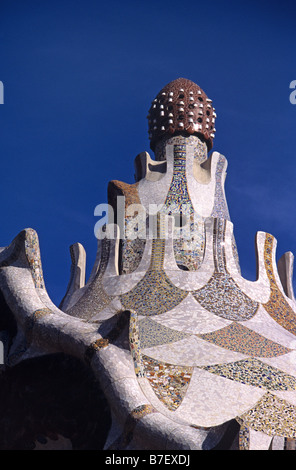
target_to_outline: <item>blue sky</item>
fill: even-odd
[[[255,279],[255,262],[254,239],[258,229],[271,233],[278,239],[278,257],[288,250],[296,254],[296,221],[295,217],[296,187],[296,106],[289,102],[290,82],[296,79],[295,28],[296,7],[294,1],[232,1],[214,0],[207,2],[148,1],[42,0],[0,0],[0,80],[4,83],[5,101],[0,107],[1,209],[0,246],[6,246],[23,228],[33,227],[39,236],[46,286],[53,301],[58,305],[68,285],[70,266],[69,246],[76,242],[83,243],[87,253],[87,274],[91,271],[96,251],[94,207],[107,201],[107,184],[112,178],[133,183],[135,155],[145,150],[150,152],[146,117],[152,100],[164,85],[179,77],[185,77],[199,84],[212,100],[217,112],[216,135],[213,149],[225,155],[228,161],[226,192],[231,218],[235,226],[235,232],[243,274],[249,279]]]

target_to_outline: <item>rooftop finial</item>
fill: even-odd
[[[179,133],[191,135],[196,135],[203,138],[207,144],[208,150],[211,150],[215,133],[215,120],[216,114],[212,106],[212,102],[200,87],[190,80],[183,78],[178,78],[168,84],[161,90],[153,101],[150,109],[148,118],[149,122],[149,136],[151,149],[154,150],[156,142],[164,136]]]

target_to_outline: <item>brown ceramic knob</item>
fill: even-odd
[[[182,78],[178,78],[168,84],[161,90],[153,101],[148,114],[150,146],[153,151],[157,142],[166,135],[170,136],[179,134],[186,135],[196,135],[205,141],[209,151],[213,146],[213,141],[215,134],[215,122],[216,114],[211,101],[200,87],[190,80]]]

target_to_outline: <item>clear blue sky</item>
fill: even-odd
[[[70,268],[69,246],[78,241],[84,245],[87,253],[87,270],[89,274],[95,258],[96,242],[93,230],[95,222],[94,209],[97,204],[107,202],[107,184],[111,178],[133,183],[134,157],[142,151],[150,151],[146,116],[152,100],[162,87],[175,78],[185,77],[199,84],[212,100],[217,112],[215,150],[225,155],[229,163],[226,190],[231,218],[235,225],[235,232],[243,274],[251,280],[255,277],[254,237],[258,229],[272,233],[278,239],[278,257],[286,251],[296,252],[296,224],[295,213],[296,191],[296,106],[289,102],[289,83],[296,78],[296,7],[294,1],[225,1],[221,0],[184,2],[170,0],[130,1],[110,0],[106,2],[91,0],[0,0],[0,80],[4,83],[5,101],[0,107],[1,203],[0,246],[6,246],[23,228],[33,227],[39,235],[46,286],[53,301],[58,304],[63,296],[68,283]]]

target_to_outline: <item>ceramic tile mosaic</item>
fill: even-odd
[[[141,419],[148,414],[150,414],[158,411],[155,408],[149,404],[145,404],[138,407],[133,410],[132,410],[131,414],[132,418],[137,420],[140,419]]]
[[[30,272],[32,276],[35,287],[43,289],[45,288],[41,261],[38,235],[34,230],[29,228],[22,231],[15,238],[10,245],[2,250],[0,258],[0,268],[2,267],[11,266],[14,262],[18,260],[21,255],[22,250],[24,249],[26,258],[30,268]]]
[[[204,308],[221,317],[230,320],[246,320],[253,317],[257,311],[259,304],[247,296],[238,286],[228,273],[226,266],[225,251],[223,245],[225,242],[225,221],[216,218],[215,222],[213,246],[214,251],[215,271],[213,275],[206,286],[192,293],[194,297]]]
[[[119,337],[130,323],[130,317],[133,312],[127,311],[120,311],[114,316],[110,320],[110,326],[109,322],[105,322],[99,327],[98,332],[103,334],[104,338],[108,339],[110,343],[115,343]]]
[[[17,319],[25,312],[27,320],[21,324],[26,335],[18,334],[9,355],[10,365],[23,358],[30,346],[40,348],[47,342],[69,350],[82,358],[98,374],[102,388],[108,399],[114,420],[106,448],[130,450],[140,440],[147,448],[153,442],[156,448],[210,448],[209,440],[234,419],[240,424],[240,449],[268,449],[273,436],[296,440],[296,317],[294,301],[284,295],[275,259],[275,238],[260,231],[256,236],[258,279],[253,282],[241,277],[237,248],[224,190],[227,161],[223,155],[213,151],[208,160],[208,145],[195,135],[178,135],[162,137],[155,142],[155,162],[145,151],[136,158],[136,185],[111,180],[108,187],[108,202],[114,208],[115,220],[120,226],[117,235],[123,228],[119,219],[118,196],[124,196],[121,200],[125,210],[138,203],[145,212],[145,223],[139,224],[136,213],[125,212],[124,226],[127,237],[115,240],[104,239],[98,246],[97,258],[88,283],[81,288],[81,282],[74,293],[70,293],[70,308],[63,313],[53,305],[45,291],[37,233],[30,229],[24,230],[14,239],[10,246],[0,250],[0,282],[4,297]],[[197,95],[194,110],[197,120],[203,120],[206,129],[215,124],[209,120],[211,104],[208,99],[202,104]],[[165,238],[165,214],[166,220],[171,238]],[[177,111],[182,90],[174,98]],[[159,119],[163,115],[159,96]],[[179,227],[177,217],[184,216]],[[151,231],[152,220],[157,232]],[[142,236],[148,225],[150,230]]]
[[[265,248],[265,265],[267,274],[269,279],[271,292],[269,301],[263,305],[265,309],[274,320],[291,333],[296,334],[296,315],[291,307],[278,287],[276,281],[273,268],[273,259],[272,255],[273,249],[274,237],[266,233]]]
[[[206,427],[216,426],[233,419],[253,407],[266,392],[265,390],[221,377],[199,368],[194,368],[191,380],[186,394],[180,406],[174,413],[175,419],[180,418],[188,423]]]
[[[131,312],[130,323],[130,347],[132,356],[134,361],[135,372],[138,378],[146,377],[159,400],[169,409],[174,411],[180,404],[185,394],[189,384],[192,371],[191,367],[182,367],[158,361],[148,356],[141,353],[140,342],[140,329],[136,312]],[[148,342],[152,338],[148,337]],[[165,336],[163,340],[168,340]],[[142,330],[142,334],[146,332]]]
[[[192,368],[188,367],[182,367],[157,361],[147,356],[143,355],[142,357],[143,365],[145,372],[145,376],[150,382],[151,386],[159,400],[166,405],[169,410],[174,411],[180,406],[189,385],[192,373]]]
[[[294,335],[278,325],[275,321],[267,312],[261,304],[255,316],[251,319],[243,322],[244,326],[258,333],[272,341],[279,343],[289,349],[294,349],[296,344]]]
[[[106,238],[102,240],[102,246],[101,259],[98,270],[93,280],[89,285],[85,293],[77,302],[74,306],[67,310],[67,314],[87,320],[92,318],[106,307],[112,301],[113,297],[107,294],[102,284],[102,280],[108,264],[110,252],[111,240]]]
[[[127,274],[136,270],[140,263],[144,252],[146,235],[138,231],[142,228],[137,226],[137,215],[128,215],[128,207],[132,205],[139,205],[140,201],[138,193],[138,183],[131,185],[125,184],[119,181],[113,181],[109,184],[108,201],[113,206],[116,222],[117,220],[117,200],[116,196],[123,196],[125,199],[125,215],[124,226],[125,234],[120,238],[119,272],[121,274]]]
[[[272,447],[273,436],[271,436],[260,431],[257,431],[251,428],[249,431],[250,431],[250,448],[255,451],[258,450],[266,450],[266,449],[270,450],[274,450]]]
[[[30,265],[32,275],[34,283],[36,288],[45,288],[42,268],[40,256],[39,243],[38,236],[36,232],[31,229],[27,229],[26,233],[25,246],[25,250],[28,261]]]
[[[125,308],[134,308],[139,315],[151,316],[156,315],[160,322],[144,317],[138,323],[136,313],[131,324],[131,348],[137,376],[147,378],[155,394],[162,404],[171,412],[182,408],[183,418],[194,414],[187,395],[194,365],[231,382],[238,382],[246,386],[264,389],[282,391],[294,390],[296,378],[267,364],[261,363],[258,359],[243,357],[250,356],[273,358],[290,353],[290,349],[242,325],[236,321],[251,320],[258,310],[259,304],[244,294],[227,271],[224,246],[225,240],[225,221],[217,219],[214,225],[213,248],[215,273],[205,287],[189,294],[171,284],[163,269],[165,243],[161,238],[153,240],[150,268],[142,280],[129,292],[121,297],[121,301]],[[181,312],[180,307],[189,295],[198,301],[198,308],[220,317],[227,321],[236,320],[221,328],[201,334],[197,334],[196,338],[211,343],[217,352],[220,362],[214,364],[215,351],[211,357],[204,345],[199,348],[194,342],[190,345],[193,339],[192,334],[182,332],[182,314],[178,323],[171,311]],[[205,352],[204,358],[195,355],[198,349]],[[208,409],[207,420],[216,419]],[[191,398],[197,407],[198,399],[195,393]],[[241,358],[232,357],[233,354],[242,354]],[[167,318],[164,324],[160,323],[162,318]],[[158,291],[156,296],[152,290]],[[170,321],[174,328],[169,327]]]
[[[284,373],[278,369],[267,365],[254,358],[250,358],[245,360],[234,363],[209,366],[204,366],[203,369],[209,372],[219,375],[228,379],[237,381],[242,383],[269,390],[275,390],[284,391],[296,390],[296,377]]]
[[[240,425],[239,438],[239,450],[249,450],[250,444],[250,432],[248,426],[245,425],[243,421],[238,418],[237,417],[237,421],[238,421]]]
[[[284,400],[289,403],[295,406],[296,406],[296,392],[294,391],[283,391],[273,390],[272,393],[277,397]],[[293,373],[295,369],[296,368],[294,368]]]
[[[226,161],[224,156],[220,155],[217,164],[216,168],[215,183],[215,201],[212,213],[211,212],[211,217],[215,218],[219,218],[227,220],[230,220],[229,212],[228,209],[224,193],[223,188],[222,174],[225,166]]]
[[[154,321],[149,318],[145,318],[139,321],[139,333],[140,345],[141,349],[152,347],[159,345],[171,343],[188,337],[189,335],[180,331],[174,330],[166,327]]]
[[[157,360],[178,365],[187,365],[191,367],[198,366],[202,366],[220,364],[239,361],[248,357],[246,354],[241,353],[220,347],[212,343],[205,341],[194,335],[192,335],[184,339],[171,343],[166,343],[152,347],[146,348],[142,350],[143,353]]]
[[[32,316],[32,320],[34,323],[37,319],[53,313],[49,308],[43,308],[41,309],[35,310]]]
[[[48,308],[41,308],[36,310],[35,310],[31,316],[26,322],[28,335],[27,338],[29,343],[32,339],[33,330],[36,322],[39,319],[49,315],[53,314],[52,310]]]
[[[205,244],[205,236],[203,218],[194,212],[193,206],[189,195],[187,183],[186,170],[186,144],[174,144],[174,151],[173,177],[165,202],[164,206],[160,211],[169,215],[178,214],[186,217],[187,226],[190,227],[188,231],[190,236],[184,237],[179,234],[178,229],[175,229],[174,250],[175,257],[177,264],[184,266],[189,270],[197,270],[200,266],[203,260]]]
[[[35,324],[37,320],[45,316],[50,315],[54,312],[47,308],[41,308],[34,311],[29,318],[25,321],[26,336],[21,334],[21,339],[14,343],[13,348],[10,348],[6,362],[7,366],[12,367],[18,363],[18,361],[21,361],[24,356],[32,343],[33,333]]]
[[[110,322],[110,325],[103,324],[97,331],[103,336],[90,344],[85,353],[85,361],[90,362],[95,352],[105,348],[109,346],[109,344],[114,344],[119,337],[125,329],[129,323],[130,319],[130,312],[121,311],[114,316]]]
[[[144,252],[145,246],[145,240],[139,238],[134,239],[124,239],[120,241],[120,249],[121,253],[120,258],[120,265],[119,270],[120,274],[128,274],[134,272],[139,266]]]
[[[166,137],[158,142],[155,149],[155,158],[159,161],[166,160],[166,146],[170,144],[186,145],[194,147],[194,157],[199,164],[203,163],[207,158],[207,154],[208,152],[206,143],[201,141],[197,136],[184,136],[180,135],[178,136],[174,136],[170,138]]]
[[[181,302],[186,297],[188,293],[179,289],[171,283],[168,277],[162,269],[164,256],[165,241],[161,239],[153,240],[152,249],[151,264],[149,269],[145,275],[134,288],[127,293],[120,296],[121,302],[124,308],[136,310],[139,315],[154,315],[163,313],[173,308]]]
[[[204,258],[205,244],[205,231],[202,217],[197,223],[197,217],[195,213],[194,221],[191,221],[190,226],[190,233],[194,235],[189,239],[181,237],[175,237],[173,243],[174,253],[174,257],[178,266],[182,269],[190,271],[195,271],[199,269],[202,263]]]
[[[201,305],[204,308],[218,316],[230,320],[246,320],[253,317],[256,313],[259,305],[245,294],[241,290],[233,280],[227,273],[220,275],[220,273],[215,273],[205,287],[197,291],[192,293],[194,297]]]
[[[214,344],[227,349],[258,357],[274,357],[289,353],[291,350],[283,346],[270,340],[238,323],[232,323],[232,324],[214,332],[205,334],[200,334],[199,337]]]
[[[135,311],[131,311],[130,314],[129,338],[130,345],[130,349],[134,364],[135,373],[137,377],[144,377],[144,368],[142,360],[140,345],[140,338],[138,321],[138,317]]]
[[[22,249],[23,249],[27,234],[27,230],[23,230],[18,234],[10,244],[10,245],[1,250],[0,257],[0,266],[1,268],[9,266],[13,264],[19,257]]]
[[[121,228],[126,232],[120,235],[120,244],[119,267],[119,273],[122,274],[130,273],[134,271],[140,263],[145,245],[145,237],[143,238],[130,239],[127,234],[129,233],[129,224],[133,222],[133,217],[126,215],[124,222],[125,226]],[[114,215],[114,222],[121,226],[121,222],[118,220],[119,216],[118,211],[120,209],[118,206],[118,197],[124,198],[123,206],[121,209],[125,210],[125,214],[130,205],[140,204],[140,201],[138,193],[138,183],[133,184],[129,184],[116,180],[114,180],[108,183],[108,204],[112,206]]]
[[[272,436],[274,435],[295,438],[296,436],[296,422],[295,418],[296,414],[296,406],[290,404],[284,400],[277,397],[269,392],[267,392],[256,404],[253,408],[239,417],[241,421],[243,421],[245,426]]]
[[[181,331],[188,334],[196,334],[212,332],[230,324],[231,322],[215,315],[202,307],[193,297],[190,292],[181,303],[169,312],[158,315],[154,320],[158,323],[170,329]]]
[[[294,345],[294,350],[287,354],[271,358],[260,358],[261,361],[267,364],[275,367],[288,374],[295,375],[296,373],[296,352],[295,347]]]
[[[239,256],[236,241],[234,235],[232,237],[232,249],[233,259],[234,259],[237,270],[239,273],[240,275],[241,273],[240,263]]]
[[[180,145],[174,144],[174,151],[173,177],[166,199],[165,203],[166,213],[171,214],[170,206],[173,206],[176,213],[183,213],[188,216],[194,212],[194,211],[188,190],[186,174],[186,145],[184,144]]]
[[[146,404],[138,407],[133,410],[132,411],[126,420],[122,434],[109,446],[107,450],[118,450],[125,449],[132,439],[134,430],[136,425],[138,421],[149,414],[154,413],[158,411],[150,404]]]

